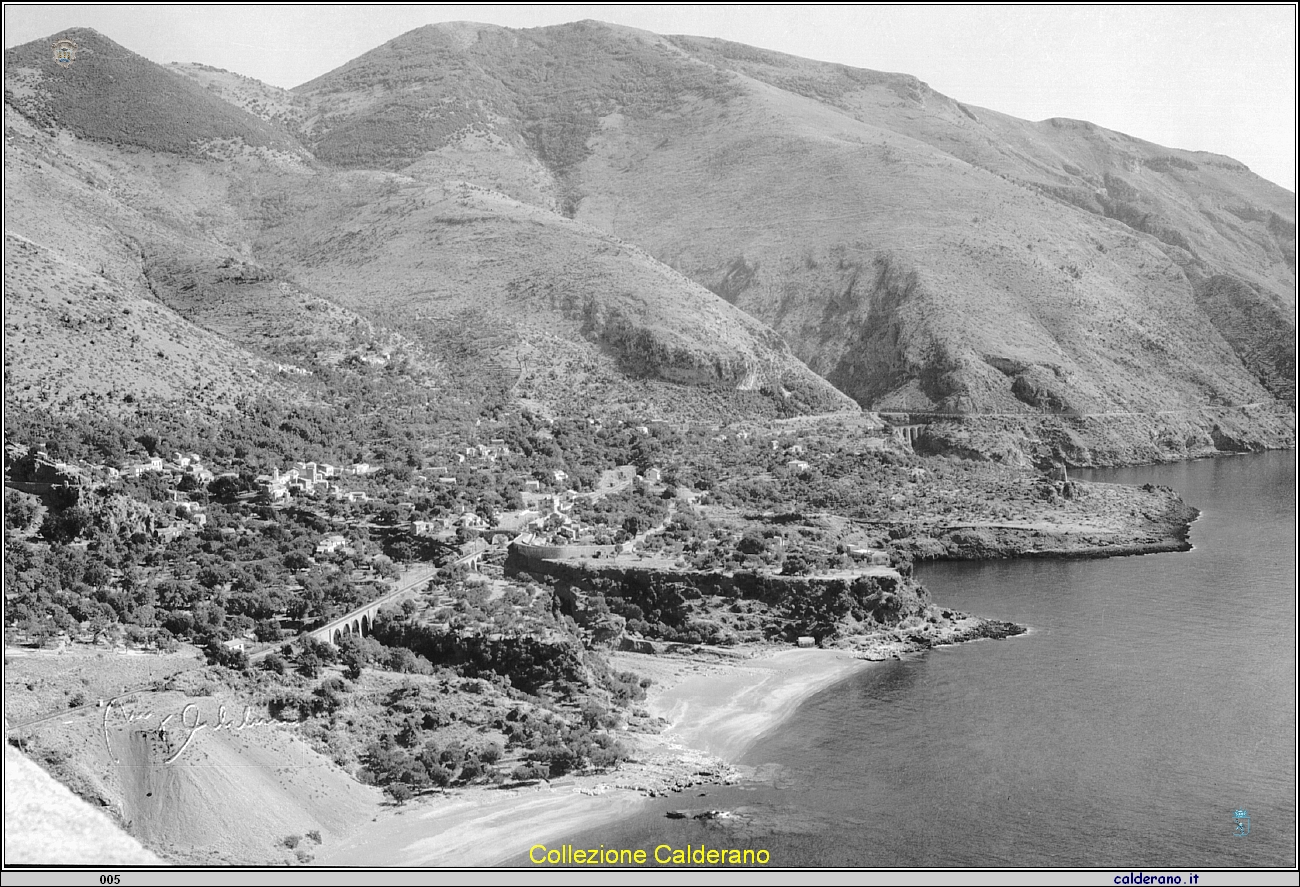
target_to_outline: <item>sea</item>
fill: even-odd
[[[700,788],[649,802],[636,816],[564,839],[578,847],[756,848],[769,851],[770,866],[927,867],[1101,867],[1105,869],[1296,866],[1297,726],[1296,453],[1288,451],[1076,474],[1086,480],[1170,486],[1202,512],[1191,532],[1193,551],[1095,560],[1020,560],[934,563],[917,566],[917,576],[943,606],[1026,625],[1025,636],[933,649],[913,659],[875,664],[806,700],[790,719],[755,740],[740,760],[755,776],[743,785]],[[690,818],[705,810],[726,811],[724,817]]]

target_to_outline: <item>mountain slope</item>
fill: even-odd
[[[78,142],[39,130],[6,106],[5,199],[5,398],[6,406],[123,412],[146,400],[182,400],[219,411],[230,409],[239,397],[261,393],[280,393],[274,365],[227,339],[189,323],[155,298],[144,272],[144,243],[175,242],[176,228],[160,223],[163,211],[153,211],[169,199],[133,167],[101,162],[94,150],[79,150]],[[185,204],[173,197],[171,216]]]
[[[856,409],[852,402],[801,364],[772,330],[635,248],[586,225],[472,186],[430,184],[389,171],[339,171],[321,167],[290,131],[310,135],[315,106],[234,74],[191,66],[173,74],[89,31],[74,31],[98,78],[142,83],[137,96],[98,101],[101,89],[41,68],[42,40],[10,51],[6,118],[15,187],[6,193],[7,218],[16,241],[47,257],[39,268],[15,268],[15,279],[28,288],[11,313],[18,336],[6,340],[6,366],[34,406],[128,404],[135,379],[143,396],[232,403],[240,396],[274,388],[280,397],[329,399],[340,393],[304,377],[382,365],[415,385],[467,402],[490,392],[557,412],[613,409],[668,418]],[[42,276],[59,291],[97,293],[94,281],[110,281],[136,301],[123,311],[150,322],[116,337],[109,322],[97,339],[78,315],[65,344],[34,319]],[[183,382],[171,383],[161,366],[101,353],[132,355],[138,339],[158,361],[177,350]],[[114,116],[125,101],[135,114],[124,137]],[[43,370],[51,344],[73,364]],[[53,378],[77,380],[65,394]]]
[[[299,281],[355,310],[428,341],[454,334],[474,341],[483,371],[499,373],[517,395],[565,412],[579,405],[625,403],[630,410],[671,416],[676,401],[694,396],[680,387],[718,394],[741,393],[745,410],[783,414],[846,408],[851,402],[797,361],[777,334],[634,247],[591,228],[476,186],[452,183],[436,187],[408,178],[353,173],[286,194],[294,208],[281,224],[267,225],[254,248],[285,263]]]
[[[800,359],[866,406],[897,411],[1010,417],[1007,428],[1082,415],[1183,414],[1182,444],[1167,449],[1158,417],[1136,425],[1118,451],[1088,452],[1089,427],[1068,455],[1080,461],[1152,458],[1211,448],[1214,417],[1193,416],[1207,410],[1269,404],[1256,444],[1294,425],[1287,385],[1276,380],[1295,359],[1294,197],[1225,157],[1164,148],[1076,120],[1023,121],[949,100],[911,77],[821,63],[715,40],[657,35],[593,22],[524,31],[469,24],[431,26],[411,32],[294,91],[318,110],[307,142],[328,163],[380,165],[431,181],[455,174],[567,214],[635,243],[780,332]],[[1251,291],[1251,305],[1209,310],[1205,292],[1226,274]],[[476,171],[466,143],[501,145],[495,160],[515,174]],[[1259,309],[1274,322],[1261,336],[1242,335],[1240,317]],[[518,187],[538,162],[550,173],[554,186]],[[1248,438],[1254,419],[1239,416]]]

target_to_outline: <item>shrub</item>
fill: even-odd
[[[510,777],[514,782],[523,782],[549,778],[550,771],[549,767],[540,763],[521,763],[511,772]]]
[[[452,782],[455,776],[455,768],[440,764],[436,764],[427,768],[430,783],[437,788],[444,788]]]
[[[268,710],[272,717],[278,720],[293,722],[306,720],[310,716],[312,708],[311,701],[295,694],[286,693],[268,700]]]
[[[298,846],[301,841],[301,836],[297,835],[288,835],[282,840],[285,847],[292,850]]]

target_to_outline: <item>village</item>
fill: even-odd
[[[109,570],[93,569],[70,589],[59,579],[45,584],[45,605],[31,606],[22,581],[11,587],[9,637],[16,643],[63,643],[115,638],[117,643],[148,648],[209,632],[217,623],[224,646],[256,655],[327,624],[351,625],[346,615],[392,595],[406,577],[441,571],[443,581],[470,573],[501,582],[510,556],[542,576],[548,563],[595,562],[677,573],[744,569],[822,574],[891,571],[889,552],[872,544],[832,545],[727,519],[734,510],[716,506],[708,482],[683,482],[681,460],[669,451],[667,464],[584,466],[582,479],[559,467],[540,467],[503,438],[489,437],[485,442],[442,446],[399,471],[378,462],[303,460],[253,473],[246,465],[221,464],[196,452],[147,453],[112,464],[54,458],[41,448],[8,441],[5,453],[6,497],[18,496],[10,523],[17,536],[55,561],[77,551],[86,562],[110,548]],[[795,432],[771,436],[764,446],[771,464],[796,479],[811,471],[810,454]],[[635,450],[672,430],[645,424],[621,423]],[[749,445],[753,430],[715,432],[708,441],[713,446]],[[124,592],[153,599],[148,612],[120,602]],[[591,419],[576,424],[594,438],[609,432]],[[884,451],[887,438],[877,433],[866,438],[868,448]],[[550,427],[541,427],[533,438],[554,440]],[[903,448],[901,434],[888,446]]]

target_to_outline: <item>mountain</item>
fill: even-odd
[[[428,181],[462,177],[596,226],[637,245],[777,330],[804,362],[865,406],[897,412],[978,416],[958,429],[935,426],[932,442],[980,428],[1022,434],[1029,449],[1059,448],[1074,462],[1137,460],[1192,452],[1229,426],[1240,444],[1259,445],[1294,425],[1295,197],[1227,157],[1161,147],[1081,121],[1055,119],[1033,123],[953,101],[911,77],[812,61],[718,40],[662,36],[592,21],[523,31],[463,23],[414,30],[293,91],[317,111],[300,136],[319,159],[341,168],[391,168]],[[1110,440],[1111,416],[1131,429]]]
[[[6,102],[37,125],[55,126],[76,136],[158,151],[219,154],[234,147],[302,154],[293,139],[181,78],[88,28],[76,28],[5,51]],[[77,44],[76,60],[64,66],[53,61],[49,45],[56,39],[69,39]]]
[[[66,71],[48,59],[48,40],[6,52],[6,102],[26,176],[41,184],[20,192],[31,221],[12,232],[43,248],[90,221],[42,218],[39,207],[80,201],[136,291],[237,353],[310,372],[323,354],[337,367],[362,352],[400,363],[420,385],[445,393],[472,382],[537,409],[567,412],[592,405],[654,416],[791,415],[860,405],[930,423],[918,446],[970,455],[1105,465],[1295,443],[1295,197],[1224,156],[1162,147],[1078,120],[1024,121],[945,97],[913,77],[823,63],[708,38],[668,37],[592,21],[523,31],[461,22],[413,30],[291,91],[200,64],[157,67],[91,31],[68,32],[86,49]],[[95,278],[99,257],[58,254]],[[6,345],[10,368],[27,362]]]
[[[302,145],[305,104],[252,81],[210,68],[156,66],[90,30],[61,33],[79,43],[78,57],[66,71],[51,60],[44,40],[7,52],[6,119],[14,187],[5,194],[10,236],[24,247],[6,252],[6,269],[15,286],[12,335],[6,339],[6,367],[24,405],[124,409],[137,378],[141,397],[192,401],[219,408],[256,392],[292,400],[328,399],[338,392],[308,380],[382,364],[443,399],[482,398],[488,390],[544,411],[624,410],[642,417],[782,415],[856,408],[848,398],[806,368],[771,329],[633,246],[592,227],[470,184],[433,184],[388,170],[342,170],[320,163]],[[118,329],[88,306],[108,291],[137,322]],[[46,311],[42,288],[53,284],[67,322],[28,320],[27,313]],[[74,339],[85,333],[89,348],[78,349]],[[53,345],[62,362],[48,368]],[[116,92],[105,83],[137,84]]]

